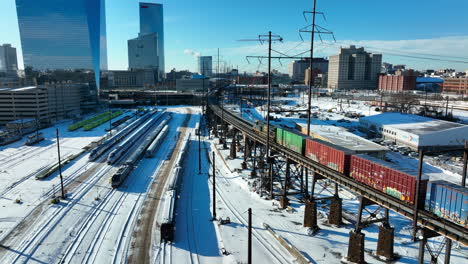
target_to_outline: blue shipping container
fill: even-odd
[[[435,181],[429,183],[426,195],[426,209],[440,217],[444,218],[450,221],[464,226],[468,226],[468,188],[463,187],[444,181]]]

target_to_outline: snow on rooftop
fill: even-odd
[[[360,118],[360,122],[365,121],[378,124],[379,125],[384,125],[391,126],[395,128],[415,134],[419,135],[428,133],[456,128],[466,127],[467,126],[458,123],[450,122],[442,120],[439,120],[421,116],[409,114],[405,114],[396,112],[389,112],[376,115]]]
[[[313,133],[322,137],[334,144],[345,148],[350,150],[357,151],[384,151],[388,150],[387,148],[382,146],[349,132],[344,128],[335,126],[327,125],[311,125],[310,128],[311,133]]]

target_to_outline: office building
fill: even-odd
[[[199,56],[198,59],[198,73],[205,76],[206,77],[212,77],[212,71],[213,73],[212,64],[212,56]]]
[[[452,93],[460,95],[468,95],[468,77],[466,78],[448,78],[444,79],[442,90],[445,93]]]
[[[128,49],[129,69],[132,70],[147,69],[151,69],[158,70],[159,66],[158,61],[159,61],[158,46],[158,38],[156,33],[150,33],[152,34],[143,35],[138,37],[134,39],[128,40]]]
[[[310,59],[305,59],[301,60],[296,60],[290,63],[289,66],[289,74],[293,81],[298,82],[302,82],[305,80],[306,70],[310,68]],[[324,73],[328,72],[328,69],[329,61],[323,58],[314,58],[313,60],[313,64],[312,66],[314,70],[314,72],[320,73]]]
[[[9,44],[2,44],[4,45],[0,45],[0,72],[3,72],[9,74],[17,75],[18,67],[17,57],[17,53],[16,48],[13,47]]]
[[[364,51],[364,48],[357,48],[353,45],[348,48],[340,48],[339,54],[337,55],[330,56],[330,60],[328,74],[328,88],[339,90],[371,90],[377,88],[378,76],[381,70],[382,60],[382,54],[372,54]]]
[[[158,72],[158,81],[163,79],[165,75],[164,38],[163,9],[162,4],[148,3],[142,3],[139,4],[140,20],[140,31],[137,38],[128,41],[129,63],[129,67],[131,70],[140,69],[156,69]]]
[[[94,71],[97,91],[100,87],[100,70],[107,70],[107,52],[105,14],[105,0],[75,0],[71,1],[53,0],[42,1],[32,0],[16,0],[17,13],[25,67],[31,67],[35,70],[43,71],[49,69],[85,69]]]
[[[158,71],[147,69],[149,70],[120,71],[109,71],[108,76],[108,85],[110,89],[117,88],[141,88],[141,89],[150,87],[155,86],[158,76]]]

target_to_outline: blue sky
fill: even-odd
[[[320,17],[316,20],[320,25],[335,32],[337,43],[332,42],[329,37],[324,36],[324,43],[318,41],[315,49],[317,56],[327,56],[337,53],[338,47],[352,43],[372,48],[374,52],[382,53],[385,61],[404,64],[419,69],[454,68],[458,70],[468,69],[468,63],[459,63],[454,61],[468,62],[468,21],[466,13],[468,9],[468,1],[464,0],[445,1],[441,0],[412,1],[404,0],[385,1],[365,0],[356,1],[336,0],[318,0],[318,11],[323,11],[326,16],[326,22]],[[266,47],[254,42],[239,42],[238,39],[251,39],[270,30],[284,38],[284,43],[274,45],[276,50],[293,54],[308,50],[309,43],[300,39],[298,30],[308,24],[304,19],[302,12],[311,9],[312,0],[241,0],[233,1],[211,0],[161,0],[152,2],[164,4],[165,25],[166,71],[174,68],[196,70],[196,58],[193,54],[216,55],[216,49],[220,48],[221,60],[230,65],[237,66],[243,71],[265,70],[266,63],[259,65],[258,61],[246,62],[245,55],[266,55]],[[106,0],[109,69],[125,69],[127,65],[127,40],[136,37],[139,29],[138,8],[138,0]],[[0,43],[11,43],[19,49],[20,45],[14,0],[0,0]],[[402,54],[441,59],[439,56],[428,56],[427,54],[462,57],[463,58],[441,58],[448,61],[428,60],[396,56],[393,54]],[[273,61],[273,68],[286,72],[289,61]],[[306,40],[310,38],[307,34],[303,36]],[[400,53],[395,51],[401,51],[410,53]]]

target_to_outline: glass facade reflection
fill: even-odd
[[[25,66],[38,70],[57,69],[85,69],[94,70],[97,86],[99,89],[99,78],[101,70],[107,70],[107,53],[105,11],[105,0],[21,0],[16,0],[18,18],[24,61]]]
[[[140,3],[140,30],[139,37],[156,33],[157,37],[157,45],[158,57],[157,66],[159,73],[160,78],[164,76],[165,67],[164,46],[164,36],[163,13],[163,4],[147,3]]]

